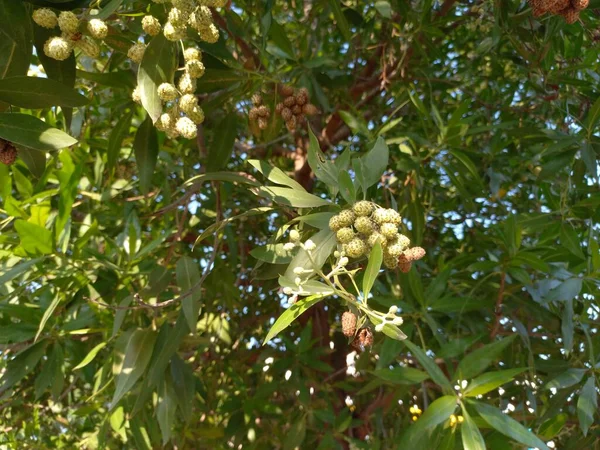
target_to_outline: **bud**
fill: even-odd
[[[295,267],[293,270],[294,274],[299,275],[303,274],[304,272],[304,268],[300,267]]]
[[[310,239],[306,241],[304,245],[305,250],[310,251],[316,249],[316,244]]]
[[[142,20],[142,27],[144,31],[151,36],[155,36],[159,34],[162,28],[160,23],[158,19],[151,15],[145,15]]]
[[[349,263],[349,259],[346,257],[342,257],[340,260],[339,265],[342,267],[346,266]]]
[[[143,57],[146,47],[144,44],[140,43],[136,43],[130,47],[127,54],[128,58],[129,58],[134,62],[140,64],[143,58]]]
[[[180,117],[176,123],[176,128],[179,134],[183,137],[189,139],[194,139],[197,135],[197,126],[192,120],[187,117]]]
[[[177,89],[170,83],[163,83],[158,86],[157,91],[158,96],[163,102],[172,101],[176,99],[178,95]]]
[[[294,229],[290,231],[289,237],[292,242],[298,242],[300,239],[300,233],[296,230]]]
[[[68,33],[73,34],[77,32],[79,27],[79,20],[77,16],[73,13],[69,11],[62,11],[58,17],[58,25],[61,31]]]
[[[44,53],[49,57],[56,60],[62,61],[67,59],[70,55],[72,51],[73,47],[71,42],[66,40],[62,37],[55,36],[50,38],[45,42],[44,47]]]
[[[283,249],[286,251],[290,251],[294,249],[295,248],[295,244],[293,243],[286,243],[285,245],[284,243]]]
[[[104,39],[108,34],[108,28],[106,24],[103,20],[99,19],[92,19],[88,22],[87,27],[88,31],[93,38],[100,39]]]
[[[293,289],[290,287],[285,287],[283,290],[284,294],[288,295],[292,295],[293,293]]]
[[[7,165],[12,165],[16,161],[18,154],[17,150],[12,143],[4,141],[0,141],[4,144],[0,150],[0,163]]]
[[[384,323],[380,323],[375,326],[375,331],[378,332],[382,332],[384,327]]]
[[[392,305],[389,309],[388,313],[391,314],[396,314],[398,310],[398,307],[396,305]]]
[[[58,22],[56,14],[51,10],[47,8],[41,8],[34,11],[32,17],[35,23],[40,26],[46,28],[51,29],[57,26]]]
[[[196,48],[192,47],[190,47],[184,50],[184,58],[186,62],[194,60],[199,61],[203,60],[202,59],[202,54],[200,50]]]

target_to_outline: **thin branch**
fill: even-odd
[[[495,322],[493,327],[490,333],[490,339],[494,339],[500,330],[500,323],[502,316],[502,310],[505,288],[505,283],[506,273],[504,270],[501,275],[500,285],[496,302],[495,309]]]

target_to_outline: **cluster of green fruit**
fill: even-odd
[[[336,239],[342,246],[344,255],[351,258],[358,258],[369,255],[372,248],[379,242],[383,250],[383,264],[390,269],[396,269],[400,263],[405,264],[414,260],[413,256],[418,254],[422,257],[424,252],[409,248],[410,244],[409,238],[398,231],[402,219],[399,213],[392,209],[387,209],[368,201],[359,201],[353,205],[351,209],[344,210],[330,219],[329,228],[336,233]]]

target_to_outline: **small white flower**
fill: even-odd
[[[286,243],[285,245],[284,243],[283,249],[286,251],[290,251],[294,249],[295,248],[295,244],[293,243]]]
[[[265,364],[269,365],[273,363],[274,362],[274,358],[273,357],[269,357],[265,359]]]
[[[300,277],[296,277],[294,281],[297,286],[301,286],[299,285],[303,282],[302,281]]]
[[[395,325],[402,325],[403,323],[403,319],[400,317],[395,317],[392,322]]]
[[[309,239],[304,243],[304,247],[307,251],[311,251],[315,249],[316,249],[316,245],[313,241]]]
[[[381,323],[375,326],[375,330],[376,332],[380,332],[382,331],[384,327],[384,323]]]
[[[395,305],[394,305],[389,308],[389,314],[396,314],[398,310],[398,307]]]
[[[347,396],[345,400],[345,403],[347,406],[348,407],[352,406],[354,404],[352,398],[349,396]]]
[[[300,239],[300,235],[298,231],[294,229],[295,230],[291,230],[289,234],[290,241],[295,242],[299,241]]]
[[[337,258],[338,258],[342,255],[341,254],[340,252],[336,250],[334,253],[334,257]]]
[[[346,266],[348,264],[349,260],[347,257],[342,257],[339,262],[339,265],[342,267]]]
[[[292,295],[293,293],[293,289],[290,287],[285,287],[283,290],[284,294],[288,295]]]
[[[300,267],[295,267],[293,271],[295,275],[302,275],[300,274],[304,273],[304,268]]]
[[[287,370],[284,376],[284,377],[286,381],[289,380],[292,374],[292,371],[291,370]]]

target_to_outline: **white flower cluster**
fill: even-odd
[[[388,323],[398,326],[402,325],[403,321],[402,317],[396,315],[398,312],[398,307],[394,305],[389,308],[389,309],[387,314],[383,317],[383,321],[375,326],[375,331],[380,332],[383,330],[384,326]]]
[[[61,32],[61,36],[52,36],[44,43],[44,51],[45,55],[53,59],[61,61],[66,60],[77,47],[83,54],[92,58],[97,58],[100,53],[100,45],[93,39],[102,40],[108,35],[108,28],[105,22],[99,19],[92,19],[87,22],[87,36],[80,31],[81,22],[77,15],[70,11],[63,11],[57,16],[55,12],[48,8],[40,8],[33,12],[32,17],[35,23],[40,26],[45,28],[52,29],[58,26]]]
[[[162,28],[163,34],[168,40],[175,41],[185,38],[188,34],[188,26],[198,34],[201,40],[210,43],[216,43],[219,38],[219,29],[214,25],[210,8],[220,8],[226,6],[227,0],[153,0],[157,3],[171,3],[172,6],[168,14],[168,19]],[[149,34],[155,33],[158,34],[160,25],[155,23],[151,24],[148,18],[148,23],[144,30]]]

